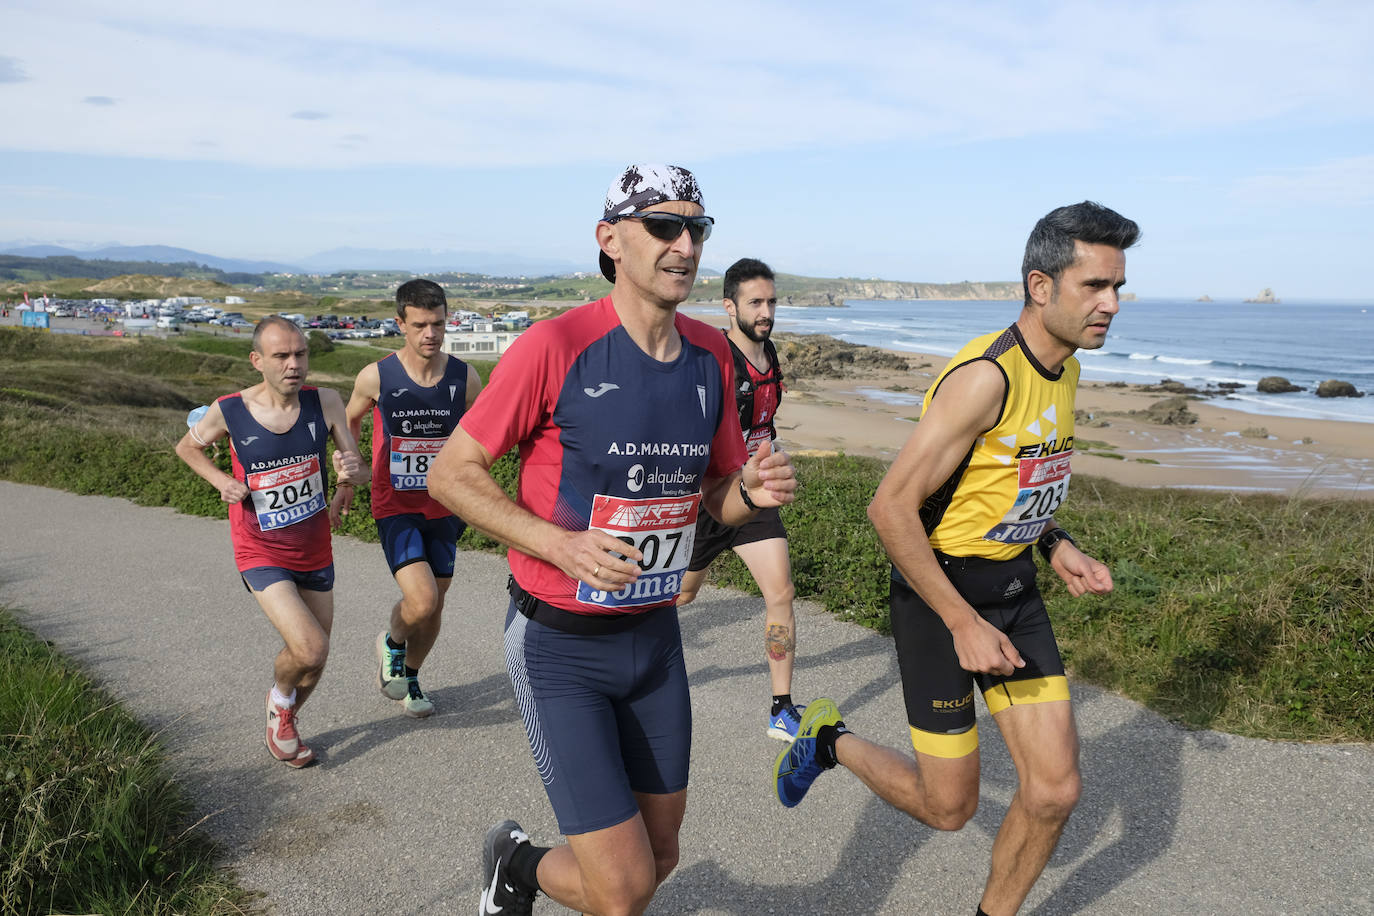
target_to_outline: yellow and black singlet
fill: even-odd
[[[1058,374],[1049,373],[1028,350],[1016,325],[972,340],[954,356],[925,396],[923,414],[948,373],[975,360],[988,360],[1000,368],[1008,385],[996,425],[979,437],[955,471],[924,503],[919,513],[932,547],[945,554],[998,560],[1014,558],[1037,539],[1067,494],[1074,435],[1074,408],[1080,365],[1071,355]]]

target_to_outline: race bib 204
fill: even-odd
[[[389,470],[392,489],[398,491],[426,490],[428,469],[447,440],[440,438],[405,438],[393,436],[391,440]]]
[[[266,531],[282,528],[303,521],[326,508],[326,496],[318,457],[311,456],[307,460],[265,471],[247,474],[247,482],[260,529]]]
[[[1071,450],[1050,456],[1023,458],[1018,462],[1018,491],[1013,505],[1000,521],[984,535],[984,539],[1005,543],[1028,544],[1036,541],[1065,497],[1070,478]]]
[[[606,531],[642,553],[640,577],[618,591],[610,592],[599,590],[579,581],[576,597],[579,602],[605,608],[628,608],[664,603],[679,593],[682,578],[691,557],[700,496],[694,494],[686,496],[639,499],[600,495],[594,497],[589,529]]]

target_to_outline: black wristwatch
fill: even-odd
[[[1076,540],[1062,527],[1055,527],[1042,534],[1037,541],[1037,547],[1047,565],[1050,563],[1051,553],[1054,547],[1062,541],[1067,541],[1077,546]]]
[[[739,493],[746,507],[752,511],[757,511],[759,508],[752,500],[747,492],[746,486],[741,475],[739,482]]]

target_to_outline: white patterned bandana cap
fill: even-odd
[[[671,201],[686,201],[704,206],[701,190],[694,175],[686,169],[678,166],[659,164],[639,164],[628,166],[608,188],[602,220],[627,215],[656,204]]]

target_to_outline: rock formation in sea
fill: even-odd
[[[1352,383],[1339,380],[1326,380],[1319,384],[1316,392],[1317,396],[1323,398],[1346,397],[1364,397],[1363,393],[1358,391]]]
[[[1209,303],[1213,301],[1213,299],[1208,294],[1204,294],[1195,301],[1202,303]]]
[[[1257,391],[1261,393],[1283,393],[1306,390],[1301,386],[1292,385],[1289,380],[1283,377],[1272,376],[1262,378],[1257,384]]]
[[[1278,304],[1282,301],[1276,296],[1271,288],[1264,288],[1256,297],[1244,300],[1247,303],[1272,304]]]

